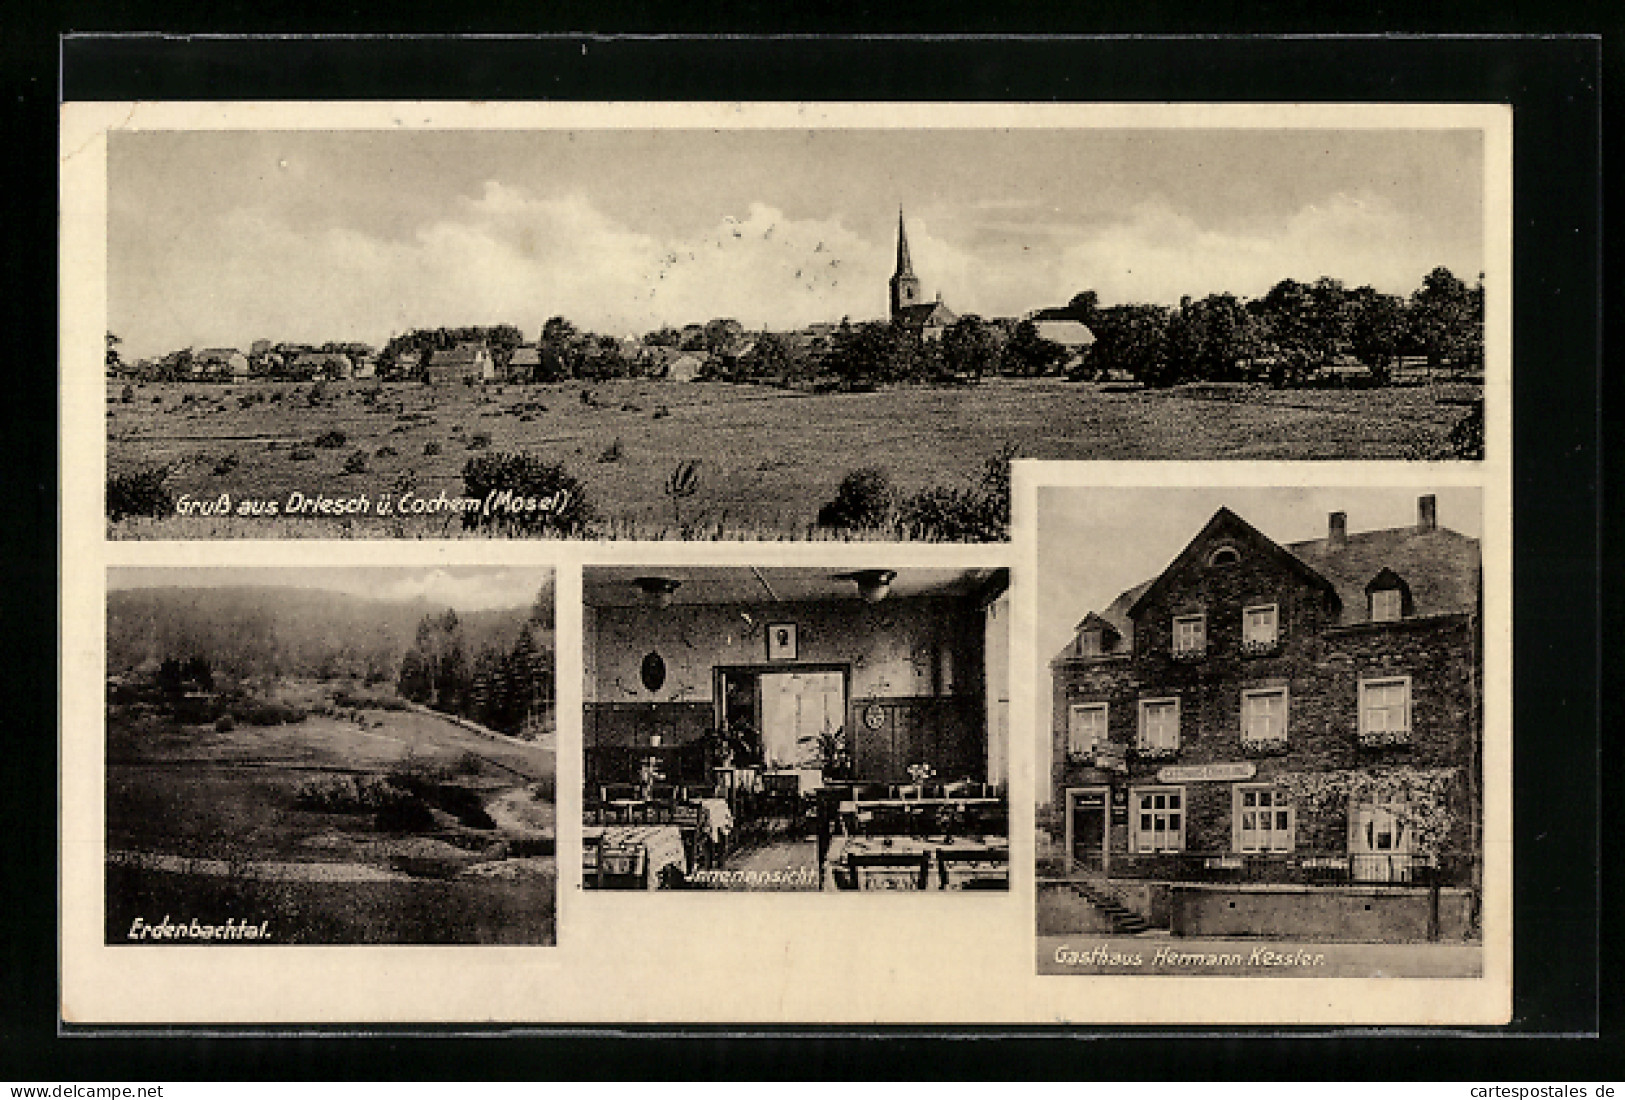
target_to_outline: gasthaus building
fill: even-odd
[[[1350,533],[1344,512],[1331,513],[1326,538],[1281,546],[1222,506],[1164,571],[1082,618],[1072,642],[1051,662],[1054,698],[1052,780],[1063,885],[1123,932],[1161,926],[1186,935],[1287,935],[1369,941],[1476,937],[1480,807],[1481,582],[1479,542],[1438,525],[1434,496],[1422,496],[1415,526]]]

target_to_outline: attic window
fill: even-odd
[[[1098,629],[1083,630],[1079,635],[1079,643],[1078,647],[1079,655],[1083,657],[1096,657],[1102,655],[1102,631]]]
[[[1366,586],[1369,617],[1372,622],[1397,622],[1415,613],[1411,592],[1405,580],[1390,569],[1384,568]]]
[[[1239,564],[1240,558],[1239,552],[1233,547],[1223,546],[1213,550],[1208,559],[1208,566],[1213,567]]]

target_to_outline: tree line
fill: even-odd
[[[443,613],[425,615],[418,626],[414,642],[402,658],[397,685],[400,696],[444,712],[463,716],[495,730],[517,734],[551,707],[554,699],[554,658],[551,646],[545,642],[538,616],[527,621],[512,644],[469,645],[456,612],[449,608]]]

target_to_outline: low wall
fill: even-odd
[[[1174,935],[1216,937],[1256,936],[1332,942],[1419,942],[1428,940],[1430,891],[1424,888],[1392,887],[1174,884],[1170,894],[1170,927]],[[1464,941],[1472,938],[1472,900],[1469,890],[1446,887],[1439,892],[1439,941]]]

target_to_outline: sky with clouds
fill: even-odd
[[[1094,288],[1106,304],[1228,291],[1254,297],[1281,279],[1326,276],[1406,294],[1439,264],[1470,281],[1483,269],[1483,137],[1473,130],[672,130],[140,132],[110,135],[108,233],[109,325],[133,358],[185,346],[246,345],[254,339],[377,342],[414,326],[514,323],[532,340],[547,317],[563,314],[585,329],[621,334],[729,316],[752,328],[884,315],[899,204],[906,209],[911,252],[925,291],[963,314],[1016,315]]]
[[[531,606],[545,593],[550,599],[554,583],[551,569],[440,566],[423,568],[403,567],[250,567],[180,568],[145,567],[108,570],[108,587],[113,590],[136,588],[209,588],[251,586],[339,592],[351,596],[397,602],[424,602],[465,612]]]

